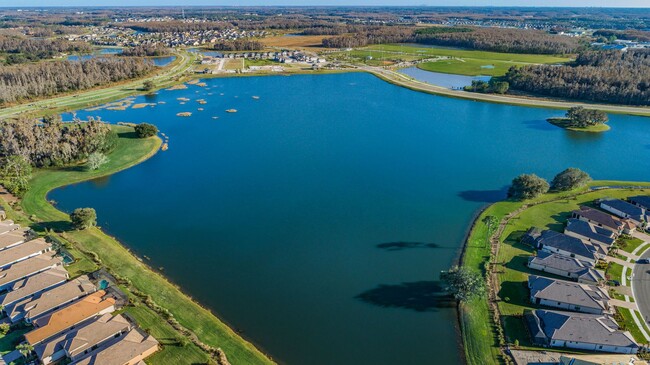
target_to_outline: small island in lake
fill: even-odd
[[[569,130],[584,132],[604,132],[609,130],[611,128],[607,125],[608,117],[604,111],[587,109],[580,107],[573,107],[567,111],[565,117],[553,117],[546,120],[553,125]]]

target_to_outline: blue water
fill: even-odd
[[[161,57],[151,57],[150,59],[153,61],[154,65],[163,67],[169,64],[174,61],[176,57],[174,56],[165,56]]]
[[[409,76],[417,80],[435,85],[441,86],[452,89],[458,89],[470,85],[475,80],[488,81],[492,78],[489,76],[469,76],[434,72],[423,70],[416,67],[410,67],[408,68],[400,69],[399,72]]]
[[[546,118],[563,114],[559,111],[484,103],[434,96],[394,86],[362,72],[346,74],[206,79],[207,88],[191,85],[186,89],[138,97],[135,102],[164,103],[151,108],[91,112],[79,111],[78,116],[100,115],[104,121],[153,122],[169,137],[169,149],[143,163],[108,178],[58,189],[49,194],[66,212],[86,205],[97,209],[100,225],[139,254],[150,257],[152,267],[164,267],[164,274],[277,359],[288,364],[459,364],[455,312],[425,295],[436,289],[439,272],[452,265],[474,212],[486,203],[504,197],[504,188],[518,173],[536,173],[547,178],[571,165],[586,170],[598,179],[650,180],[650,118],[611,115],[611,131],[600,134],[569,132],[546,123]],[[190,118],[176,117],[176,112],[193,111]],[[195,102],[199,97],[208,101],[204,106]],[[181,105],[179,96],[193,99]],[[406,247],[398,242],[418,242]],[[224,112],[233,107],[238,113]]]

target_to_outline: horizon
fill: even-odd
[[[313,0],[270,0],[262,3],[258,0],[239,1],[235,0],[226,0],[221,4],[215,4],[210,0],[200,0],[189,3],[179,3],[175,0],[139,0],[135,1],[117,0],[112,1],[104,0],[97,1],[92,5],[83,4],[87,0],[49,1],[27,0],[19,6],[7,0],[0,0],[0,8],[11,9],[40,8],[99,8],[180,7],[233,8],[258,7],[308,7],[313,8],[346,7],[378,8],[383,7],[406,8],[511,8],[532,9],[536,8],[581,9],[589,8],[598,9],[612,8],[621,9],[627,8],[634,9],[650,9],[650,7],[645,0],[628,0],[614,3],[610,0],[578,0],[571,6],[565,6],[565,0],[547,0],[543,6],[535,4],[539,0],[495,0],[489,1],[477,0],[461,0],[455,5],[448,5],[432,2],[415,1],[411,3],[396,3],[390,0],[370,3],[370,0],[358,0],[350,2],[346,0],[334,0],[326,4],[319,3]]]

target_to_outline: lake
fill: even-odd
[[[141,256],[151,257],[150,266],[163,268],[168,277],[275,358],[287,364],[455,364],[460,362],[455,311],[430,296],[439,290],[439,271],[448,269],[458,255],[466,231],[475,212],[486,203],[503,198],[509,181],[520,173],[536,173],[548,179],[569,166],[585,169],[596,179],[650,180],[650,130],[650,118],[611,115],[611,131],[600,134],[572,133],[548,124],[544,119],[564,114],[560,111],[476,102],[420,93],[386,83],[366,73],[341,74],[206,79],[207,87],[189,85],[186,90],[162,91],[156,95],[138,97],[135,102],[162,103],[154,107],[121,111],[78,111],[79,117],[100,115],[104,121],[153,122],[170,138],[169,148],[144,163],[110,177],[54,190],[49,196],[65,211],[87,206],[97,208],[100,225]],[[177,112],[194,112],[190,118],[176,117]],[[192,99],[182,105],[181,97]],[[233,107],[238,113],[224,112]]]

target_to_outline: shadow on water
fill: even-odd
[[[392,242],[377,244],[376,247],[382,249],[389,251],[397,251],[406,249],[419,248],[440,248],[441,246],[435,243],[413,242],[406,242],[401,241],[397,242]]]
[[[528,128],[536,130],[545,131],[553,131],[558,129],[560,127],[557,127],[553,125],[547,121],[542,119],[538,119],[540,120],[531,120],[525,121],[522,123],[528,127]]]
[[[509,186],[508,185],[496,190],[468,190],[459,192],[457,195],[465,201],[485,203],[492,203],[500,201],[507,197],[507,193]]]
[[[449,295],[445,291],[440,282],[436,281],[420,281],[418,282],[408,282],[393,285],[381,284],[375,288],[369,290],[359,294],[356,298],[364,302],[385,308],[401,308],[411,310],[418,312],[426,312],[435,311],[441,308],[454,308],[457,302]]]

